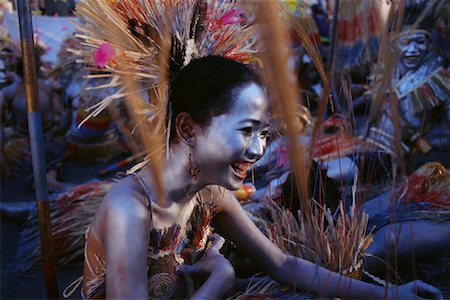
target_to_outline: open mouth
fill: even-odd
[[[416,55],[413,55],[409,56],[405,56],[405,61],[409,63],[416,63],[419,59],[420,56]]]
[[[247,171],[251,168],[252,164],[247,162],[237,162],[231,165],[231,167],[234,174],[239,178],[243,180],[245,179],[247,175]]]

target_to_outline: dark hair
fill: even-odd
[[[234,101],[234,93],[235,89],[249,83],[255,83],[263,87],[262,82],[249,66],[233,60],[217,56],[209,56],[202,58],[193,60],[186,67],[182,68],[172,81],[170,88],[169,100],[172,111],[171,141],[175,135],[175,119],[179,113],[184,112],[188,113],[194,121],[202,125],[207,125],[212,117],[223,114],[229,111]]]

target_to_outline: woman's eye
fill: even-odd
[[[262,132],[261,130],[260,136],[263,138],[267,139],[269,136],[269,131],[267,130],[263,130]]]
[[[399,46],[402,47],[404,47],[408,45],[409,43],[409,41],[407,40],[400,40],[399,42]]]
[[[239,130],[245,134],[243,135],[249,136],[251,135],[253,131],[251,127],[244,127],[246,128],[242,128]]]
[[[416,41],[418,42],[417,43],[421,45],[425,44],[426,42],[426,40],[424,39],[420,39]]]

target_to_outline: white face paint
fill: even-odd
[[[420,65],[427,54],[429,47],[430,42],[428,36],[421,32],[414,32],[400,37],[399,42],[399,47],[402,53],[400,60],[401,64],[405,67],[407,71],[416,69]]]
[[[0,59],[0,84],[6,82],[5,68],[5,64],[4,64],[3,60]]]
[[[193,150],[193,163],[199,168],[201,177],[209,184],[216,184],[221,185],[229,189],[236,189],[240,187],[247,174],[247,171],[252,168],[252,164],[262,157],[266,146],[266,141],[268,133],[268,101],[264,90],[258,85],[252,83],[237,90],[236,95],[236,99],[229,112],[212,118],[211,124],[202,131],[195,139],[195,146]]]

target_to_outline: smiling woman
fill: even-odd
[[[198,241],[189,237],[209,233],[208,226],[199,229],[192,225],[198,222],[199,210],[208,216],[201,219],[207,223],[219,205],[214,198],[222,200],[227,192],[219,187],[205,187],[209,185],[222,186],[232,190],[240,187],[253,163],[263,155],[268,131],[268,100],[260,82],[249,67],[235,61],[219,57],[211,56],[193,61],[183,69],[172,82],[170,102],[174,111],[171,131],[173,135],[169,147],[169,156],[162,174],[166,197],[164,207],[158,205],[154,183],[149,166],[119,182],[106,196],[91,225],[87,238],[83,293],[88,298],[103,296],[125,298],[143,297],[147,294],[146,277],[155,285],[163,284],[169,296],[192,296],[176,282],[184,282],[183,278],[177,278],[174,267],[182,261],[194,263],[193,258],[184,253],[202,250],[206,236]],[[224,239],[213,234],[214,244],[198,265],[210,278],[195,295],[221,296],[233,284],[234,272],[229,262],[218,253]],[[149,258],[153,261],[147,265],[147,245],[152,249]],[[150,289],[151,296],[158,296],[158,290]],[[181,100],[182,95],[191,101]],[[207,91],[196,87],[203,85]],[[215,279],[221,278],[220,285]],[[209,199],[205,204],[202,198]]]
[[[189,113],[177,108],[175,102],[173,129],[175,133],[169,146],[169,156],[162,174],[166,197],[164,206],[158,203],[156,189],[149,166],[118,182],[106,196],[96,214],[88,232],[85,255],[83,295],[87,298],[117,298],[121,299],[168,298],[215,299],[221,297],[233,286],[235,279],[234,269],[230,263],[219,251],[225,240],[217,234],[211,234],[210,221],[264,271],[278,281],[328,297],[335,295],[360,298],[383,298],[384,289],[334,273],[302,259],[286,255],[263,235],[248,217],[236,199],[228,189],[236,189],[243,183],[247,169],[263,155],[266,139],[268,102],[263,89],[247,66],[225,58],[211,56],[195,60],[182,70],[172,84],[172,90],[182,78],[191,78],[190,73],[198,67],[204,71],[195,79],[199,82],[220,81],[218,74],[226,70],[237,78],[252,78],[247,80],[237,79],[208,100],[209,108],[204,106],[201,116],[207,116],[198,121]],[[400,299],[414,297],[416,292],[427,291],[439,297],[439,290],[417,281],[400,287],[395,291]],[[193,284],[192,278],[203,278],[199,285]],[[217,103],[222,103],[220,113],[216,108]],[[208,237],[212,244],[205,250]],[[213,100],[225,96],[221,102]]]
[[[252,61],[252,37],[245,24],[246,19],[236,1],[169,0],[165,1],[133,0],[114,1],[104,0],[83,0],[76,10],[88,24],[85,39],[87,45],[96,50],[107,41],[115,48],[117,54],[109,59],[104,66],[111,71],[112,84],[125,75],[118,66],[127,64],[134,68],[130,73],[134,79],[157,86],[165,81],[156,70],[154,53],[166,49],[160,43],[167,29],[172,35],[170,63],[178,62],[178,68],[170,68],[168,107],[163,107],[162,111],[167,111],[171,122],[167,130],[170,134],[165,164],[158,177],[154,176],[149,164],[117,183],[107,194],[99,207],[87,233],[82,293],[87,298],[142,299],[149,298],[163,298],[216,299],[222,297],[235,283],[234,266],[219,252],[225,239],[211,231],[210,221],[243,253],[275,280],[299,289],[308,290],[324,297],[383,298],[385,289],[339,275],[305,260],[285,254],[277,247],[254,225],[230,190],[236,190],[241,186],[247,172],[264,153],[268,129],[268,100],[263,86],[251,67],[238,61]],[[388,291],[388,296],[396,295],[400,298],[414,298],[418,292],[426,291],[440,297],[439,290],[418,281]],[[92,51],[84,51],[86,61],[92,60]],[[168,23],[174,26],[168,29],[161,25]],[[156,78],[156,82],[149,82],[148,78]],[[104,14],[109,14],[112,18],[103,18]]]

